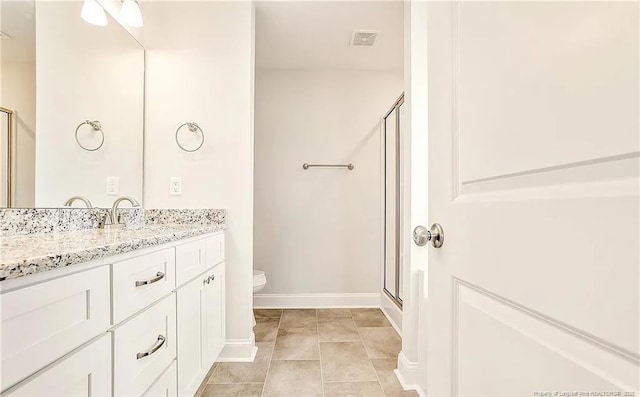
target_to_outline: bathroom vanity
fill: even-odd
[[[123,229],[110,231],[92,229],[55,233],[26,234],[2,238],[0,273],[4,279],[0,284],[2,365],[1,378],[2,396],[32,396],[41,395],[64,396],[193,396],[225,344],[225,237],[223,224],[149,224],[140,230]]]

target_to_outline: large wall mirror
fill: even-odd
[[[84,196],[96,207],[109,207],[117,196],[131,196],[142,202],[143,190],[144,49],[124,27],[106,13],[106,26],[92,25],[81,18],[83,3],[79,1],[0,0],[0,55],[0,178],[0,207],[61,207],[71,196]]]

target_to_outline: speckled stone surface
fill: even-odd
[[[90,228],[71,230],[51,221],[48,214],[36,214],[46,232],[27,234],[16,228],[12,235],[0,235],[0,281],[8,280],[106,257],[222,230],[226,229],[226,210],[195,210],[199,215],[188,215],[189,210],[162,210],[167,215],[140,229],[117,229],[109,230]],[[69,219],[82,219],[82,215],[74,214]],[[138,221],[143,218],[142,211],[135,217]],[[34,210],[38,211],[57,211],[55,210]],[[201,215],[208,212],[210,216]]]
[[[88,209],[84,208],[60,208],[54,209],[38,208],[36,209],[0,209],[0,236],[26,235],[36,233],[50,233],[91,229],[97,228],[104,219],[111,209],[97,208]],[[140,208],[122,208],[117,211],[122,214],[125,225],[130,229],[141,229],[144,225],[144,211]]]
[[[209,224],[214,224],[225,223],[227,212],[223,209],[147,209],[145,212],[145,224],[200,224],[204,225]]]

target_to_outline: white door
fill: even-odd
[[[583,392],[575,395],[639,395],[639,197],[638,2],[433,2],[428,5],[429,165],[429,210],[431,221],[443,225],[445,235],[443,248],[423,247],[429,251],[427,303],[427,394],[432,397],[461,396],[539,396],[546,392]],[[593,394],[593,392],[623,391],[629,394]]]

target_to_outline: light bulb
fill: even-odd
[[[138,2],[135,0],[124,0],[120,12],[120,19],[126,24],[133,27],[143,27],[143,21],[141,11]]]
[[[84,0],[81,12],[81,17],[87,22],[94,25],[99,26],[106,26],[108,22],[104,9],[98,4],[96,0]]]

